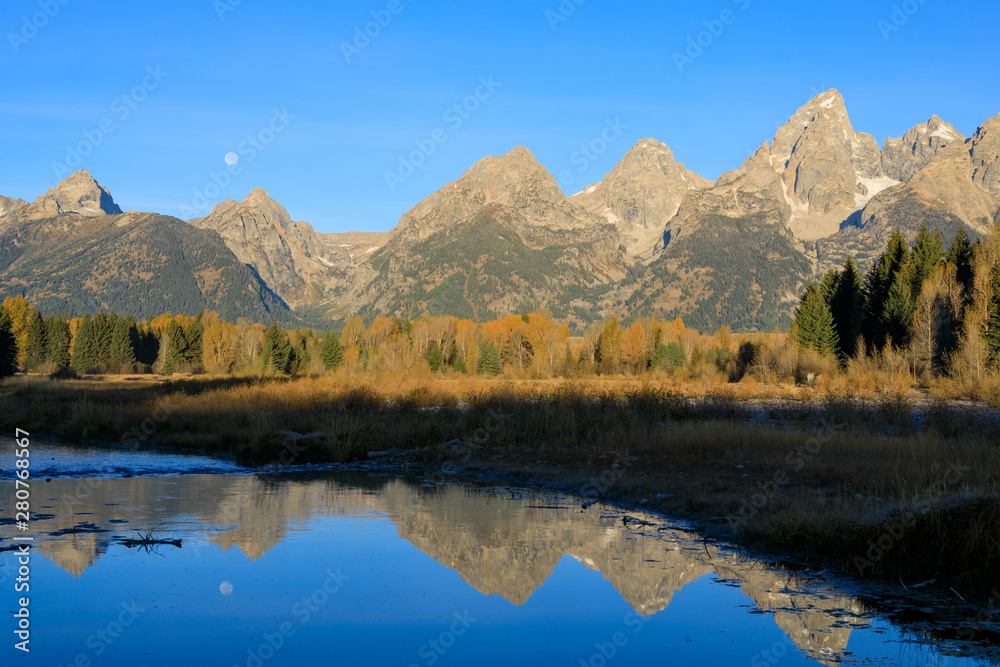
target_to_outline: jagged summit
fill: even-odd
[[[916,126],[908,131],[900,138],[888,138],[883,145],[881,161],[883,170],[888,177],[901,182],[907,180],[929,163],[943,150],[955,142],[964,142],[966,138],[955,128],[941,119],[936,115],[932,115],[928,122]]]
[[[22,212],[25,219],[38,219],[70,213],[88,217],[122,214],[122,211],[114,201],[108,189],[96,181],[87,170],[81,170],[72,174],[38,198]]]
[[[618,228],[629,254],[644,259],[649,258],[657,245],[661,243],[666,224],[677,212],[690,191],[711,187],[713,183],[690,170],[676,160],[669,146],[653,138],[647,138],[636,143],[602,180],[570,198],[593,213],[602,216]]]

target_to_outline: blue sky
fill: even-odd
[[[32,200],[60,180],[66,169],[86,168],[110,190],[121,207],[193,218],[227,197],[240,200],[261,185],[298,220],[307,220],[319,231],[387,230],[419,200],[458,177],[478,159],[524,144],[571,194],[598,180],[641,138],[654,137],[670,145],[679,160],[709,179],[738,166],[752,150],[772,137],[778,125],[818,92],[834,87],[843,92],[854,127],[883,141],[937,114],[968,135],[1000,109],[1000,8],[994,0],[923,0],[820,3],[737,0],[698,2],[557,0],[445,3],[426,0],[378,0],[327,2],[240,0],[3,0],[0,54],[0,194]],[[577,151],[603,134],[614,141],[587,157]],[[239,173],[226,174],[225,155],[237,152]],[[400,159],[416,152],[417,167],[400,169]],[[375,37],[355,39],[365,29]]]

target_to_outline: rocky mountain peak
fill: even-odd
[[[28,205],[27,201],[17,198],[12,198],[0,195],[0,218]]]
[[[938,154],[952,143],[965,141],[965,137],[959,131],[936,115],[932,115],[928,121],[907,131],[902,138],[889,138],[885,141],[881,154],[881,163],[886,176],[900,182],[908,180],[918,171],[932,161]]]
[[[484,204],[497,203],[507,205],[518,205],[525,197],[552,200],[560,199],[565,196],[550,173],[541,165],[527,148],[520,146],[501,156],[487,156],[471,167],[457,182],[458,188],[481,192],[485,197]]]
[[[689,192],[710,187],[712,182],[689,170],[676,160],[669,146],[649,137],[640,141],[630,149],[601,182],[590,186],[570,199],[593,213],[603,217],[618,228],[629,254],[645,259],[650,257],[657,245],[661,243],[667,222],[676,214]]]
[[[29,210],[25,211],[27,219],[38,219],[70,213],[88,217],[122,214],[121,210],[115,202],[107,188],[97,182],[87,170],[81,170],[72,174],[33,202]]]
[[[1000,200],[1000,113],[985,122],[977,131],[971,141],[970,156],[972,161],[973,181],[979,187],[992,195],[995,199]]]

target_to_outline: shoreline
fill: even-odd
[[[793,389],[800,397],[739,395],[732,386],[715,387],[693,397],[651,382],[624,382],[604,386],[571,382],[452,384],[441,381],[384,389],[348,378],[299,380],[200,380],[130,388],[93,384],[28,382],[3,384],[0,406],[6,426],[32,429],[57,442],[192,453],[226,458],[248,466],[353,463],[348,467],[365,470],[396,460],[411,468],[434,468],[443,474],[500,475],[505,481],[554,483],[582,497],[625,503],[699,525],[706,535],[729,539],[739,547],[858,574],[863,580],[953,589],[967,599],[989,599],[991,590],[1000,589],[1000,450],[997,438],[1000,410],[980,404],[889,396],[876,400]]]

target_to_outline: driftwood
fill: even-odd
[[[139,548],[148,551],[155,551],[155,546],[166,545],[182,548],[182,539],[165,540],[153,537],[154,530],[144,534],[137,531],[137,539],[126,538],[120,542],[127,548]]]

